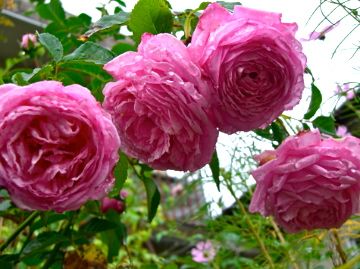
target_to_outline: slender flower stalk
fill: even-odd
[[[281,231],[276,223],[273,219],[274,218],[270,217],[270,221],[280,241],[283,246],[286,245],[286,241]],[[292,264],[292,267],[295,269],[300,269],[299,265],[296,262],[296,260],[293,254],[290,250],[286,250],[286,253],[289,259]]]
[[[360,254],[351,259],[346,263],[336,268],[337,269],[351,269],[360,262]]]
[[[342,246],[342,245],[337,229],[332,229],[330,232],[331,236],[332,235],[336,251],[337,251],[341,259],[343,265],[344,264],[347,262],[347,256]]]
[[[38,211],[34,211],[27,217],[25,221],[20,224],[19,226],[14,232],[4,243],[0,245],[0,252],[4,251],[17,237],[21,232],[37,218],[40,214],[40,212]]]
[[[259,245],[260,249],[268,263],[271,269],[275,269],[275,266],[269,253],[265,245],[265,244],[261,238],[255,227],[251,221],[248,215],[248,213],[243,204],[238,198],[235,193],[230,182],[228,182],[228,179],[224,178],[226,185],[227,188],[235,200],[239,207],[242,213],[245,217],[245,220],[249,227],[251,232],[254,236],[256,240]]]

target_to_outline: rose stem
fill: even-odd
[[[270,220],[273,227],[282,245],[284,246],[286,245],[286,241],[281,231],[276,223],[273,219],[274,218],[270,217]],[[290,250],[286,250],[286,252],[290,261],[292,264],[294,269],[300,269],[300,268],[296,262],[296,260],[292,254]]]
[[[338,252],[343,264],[345,264],[347,260],[347,256],[345,252],[342,247],[341,241],[338,233],[336,229],[333,229],[332,232],[333,236],[335,240],[335,245],[337,252]]]
[[[42,268],[43,269],[48,269],[54,263],[56,256],[58,253],[61,247],[61,244],[64,242],[60,242],[56,244],[50,253],[49,257],[44,264]],[[76,213],[72,214],[71,214],[65,227],[63,231],[61,231],[62,229],[61,229],[65,222],[63,222],[60,226],[59,234],[61,232],[62,232],[63,235],[65,235],[69,232],[71,227],[73,223],[74,217]]]
[[[338,267],[336,268],[338,269],[350,269],[352,268],[360,262],[360,254],[356,256],[343,265],[342,265]]]
[[[238,198],[235,193],[231,185],[225,177],[224,178],[227,188],[235,200],[239,207],[242,213],[245,217],[246,222],[259,245],[262,252],[269,264],[270,268],[274,269],[275,267],[271,257],[268,252],[264,243],[260,237],[254,226],[251,221],[245,208],[243,204]]]
[[[34,219],[40,215],[40,212],[38,211],[34,211],[27,217],[25,221],[20,224],[19,226],[9,238],[1,245],[0,246],[0,252],[1,252],[7,248],[26,227],[31,224]]]

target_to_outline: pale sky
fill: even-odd
[[[354,57],[350,59],[355,50],[356,46],[360,46],[358,38],[360,30],[359,28],[343,44],[332,59],[332,54],[334,50],[339,43],[350,30],[356,25],[354,19],[346,18],[337,27],[327,34],[324,41],[319,40],[307,42],[302,42],[304,52],[307,57],[307,65],[312,71],[316,79],[316,84],[321,91],[323,98],[326,102],[319,114],[328,115],[333,110],[335,98],[330,99],[334,94],[337,82],[341,84],[348,82],[359,82],[360,64],[360,52]],[[320,12],[316,12],[310,21],[306,23],[320,1],[307,0],[240,0],[244,6],[269,11],[283,13],[283,22],[295,22],[299,25],[298,38],[306,38],[315,28],[323,18]],[[87,0],[85,5],[84,1],[66,0],[62,0],[64,7],[68,12],[76,15],[82,13],[86,13],[92,17],[95,22],[100,16],[100,12],[94,8],[103,3],[108,3],[108,0]],[[233,201],[230,197],[230,194],[223,188],[220,194],[213,183],[206,183],[204,188],[208,201],[216,201],[222,196],[226,206],[232,205]],[[230,158],[225,149],[220,143],[228,145],[233,144],[231,140],[236,139],[235,135],[229,137],[221,133],[217,147],[220,158],[220,164],[224,164],[228,163]],[[308,106],[310,89],[305,89],[301,103],[291,111],[284,113],[299,119],[306,111]],[[174,10],[179,11],[189,8],[196,8],[204,0],[169,0]],[[338,8],[331,14],[330,19],[334,23],[344,15],[344,11]],[[126,11],[131,11],[137,0],[124,0],[127,5]],[[328,4],[323,6],[323,12],[330,13],[334,6]],[[355,8],[359,8],[359,1],[355,0],[351,0],[347,3]],[[320,30],[329,25],[330,22],[325,21],[317,28]],[[215,214],[220,212],[214,203],[212,207]],[[309,78],[307,78],[307,84],[307,88],[309,85]],[[113,5],[108,9],[113,11]],[[180,173],[170,173],[176,175]]]

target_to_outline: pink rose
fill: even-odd
[[[0,87],[0,185],[8,190],[13,201],[18,207],[28,210],[54,210],[59,212],[77,209],[89,199],[99,199],[106,195],[107,191],[112,187],[114,180],[112,171],[118,159],[119,137],[109,115],[105,113],[88,90],[78,85],[73,85],[64,87],[61,83],[53,81],[44,81],[21,87],[9,83]]]
[[[110,112],[117,127],[121,141],[121,148],[125,153],[146,163],[156,169],[188,170],[193,171],[202,167],[210,161],[214,150],[218,132],[215,127],[210,121],[206,112],[209,107],[207,100],[200,92],[208,92],[208,84],[202,80],[200,69],[190,60],[190,56],[184,44],[171,35],[167,34],[161,34],[154,36],[145,33],[137,52],[128,52],[119,56],[105,65],[104,69],[112,75],[117,81],[108,83],[103,91],[105,98],[103,107]]]
[[[21,48],[28,50],[29,49],[36,44],[37,44],[37,39],[36,35],[30,33],[22,35]]]
[[[105,213],[111,209],[121,214],[122,213],[125,211],[125,203],[116,199],[105,197],[101,200],[101,205],[100,210],[104,213]]]
[[[252,173],[257,183],[256,189],[249,208],[251,212],[259,212],[265,216],[272,215],[280,226],[284,228],[289,232],[297,232],[305,229],[310,230],[320,228],[338,228],[353,214],[359,212],[360,194],[360,140],[352,136],[348,136],[342,139],[336,139],[330,138],[322,139],[319,130],[311,131],[287,138],[273,153],[274,157]],[[263,155],[259,155],[257,160],[261,161]],[[268,150],[265,157],[271,156]]]
[[[298,26],[294,23],[281,23],[281,14],[254,10],[235,5],[233,14],[216,3],[210,4],[201,16],[193,35],[191,44],[189,48],[190,53],[203,70],[203,74],[211,80],[213,85],[212,92],[214,113],[220,130],[229,134],[239,131],[248,131],[257,128],[264,128],[281,114],[285,110],[291,109],[299,102],[304,88],[303,75],[306,60],[301,51],[301,45],[294,36]]]

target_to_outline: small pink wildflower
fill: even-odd
[[[337,85],[337,87],[335,91],[335,93],[346,96],[347,101],[348,100],[352,100],[355,96],[355,93],[353,89],[350,88],[350,84],[348,83],[346,83],[342,85],[342,87],[339,85]]]
[[[213,260],[216,255],[216,251],[214,247],[211,242],[212,241],[206,240],[208,241],[202,241],[197,243],[195,248],[192,249],[191,252],[193,259],[193,261],[200,263],[206,263]]]
[[[183,185],[180,183],[177,184],[171,188],[171,195],[175,197],[176,196],[180,195],[183,191],[184,189]]]
[[[120,191],[120,197],[123,201],[124,200],[128,197],[128,191],[124,189]]]
[[[315,31],[311,32],[308,38],[302,38],[301,41],[307,41],[320,40],[324,40],[325,38],[325,34],[326,34],[334,29],[334,28],[338,26],[340,22],[337,22],[337,23],[330,25],[329,25],[325,27],[320,31],[319,32]]]
[[[338,127],[336,131],[336,135],[340,137],[342,137],[347,136],[352,134],[348,131],[348,130],[346,126],[342,125],[338,126]]]

